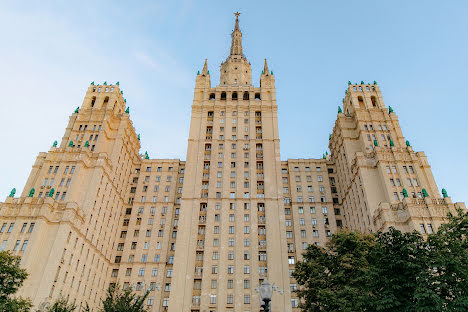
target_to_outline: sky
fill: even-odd
[[[196,74],[207,58],[213,87],[219,83],[219,66],[229,53],[230,35],[234,26],[234,12],[239,11],[244,53],[252,64],[253,82],[257,87],[265,57],[275,75],[279,121],[281,158],[319,158],[328,148],[328,136],[331,132],[348,82],[378,81],[386,106],[392,106],[399,119],[403,133],[415,150],[425,152],[439,188],[446,188],[453,201],[468,201],[468,185],[464,179],[468,176],[467,121],[466,117],[468,74],[468,1],[176,1],[115,1],[0,1],[0,118],[0,202],[14,186],[20,194],[39,152],[47,152],[55,139],[61,141],[71,113],[81,104],[90,81],[114,83],[119,81],[130,108],[131,119],[142,140],[141,154],[147,150],[151,158],[177,158],[185,160],[191,108]]]

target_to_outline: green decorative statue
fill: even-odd
[[[57,143],[58,144],[56,140],[53,142],[53,147],[57,147]]]
[[[29,193],[28,197],[33,197],[33,196],[35,192],[35,190],[36,189],[32,188]]]
[[[326,159],[326,157],[324,153],[323,155],[323,159]]]
[[[94,80],[93,82],[92,80],[91,85],[95,85]]]
[[[121,90],[121,94],[123,95],[123,90]]]
[[[342,113],[342,110],[340,106],[338,106],[338,113]]]
[[[145,152],[145,159],[149,159],[149,156],[146,150]]]
[[[273,71],[271,71],[271,75],[273,75]]]
[[[429,196],[425,188],[424,189],[423,187],[422,192],[423,197],[429,197]]]
[[[140,134],[138,134],[137,137],[140,142]]]
[[[408,197],[408,193],[406,189],[404,188],[402,192],[404,197]]]
[[[197,71],[197,75],[200,75],[200,71]]]
[[[125,113],[129,114],[129,107],[127,107],[125,111]]]
[[[351,81],[348,81],[348,85],[352,85]]]
[[[377,85],[377,83],[374,79],[373,84],[376,85]]]
[[[264,70],[262,70],[262,75],[264,75]]]
[[[68,146],[71,147],[73,147],[73,141],[70,141]]]
[[[406,140],[406,146],[409,146],[407,147],[411,146],[409,140]]]
[[[103,85],[107,85],[107,84],[106,80],[103,84]]]
[[[364,81],[361,81],[361,85],[365,84]]]
[[[10,197],[14,197],[16,192],[16,188],[13,188],[10,193],[9,196]]]
[[[326,155],[328,156],[328,151],[326,151]]]
[[[448,196],[447,192],[445,188],[442,189],[442,194],[444,198],[448,197]],[[13,190],[15,190],[14,188]],[[12,197],[11,195],[10,197]]]
[[[207,72],[207,75],[210,75],[209,69]]]
[[[345,100],[343,97],[342,102],[344,105],[344,100]]]
[[[79,107],[77,107],[74,112],[74,113],[78,113],[79,111]]]
[[[376,140],[374,140],[374,145],[377,146],[378,146],[378,141]]]
[[[345,91],[345,94],[347,94],[347,88]]]
[[[116,84],[118,87],[120,85],[119,81],[117,81]]]
[[[54,188],[51,188],[51,189],[48,194],[48,197],[53,197],[53,196],[55,192]]]
[[[389,106],[388,112],[391,113],[393,113],[394,112],[391,106]]]
[[[391,139],[390,141],[390,146],[393,147],[394,145],[394,143]]]
[[[89,141],[86,141],[84,145],[84,147],[89,147]]]
[[[124,100],[125,104],[127,102],[125,98]]]
[[[331,140],[332,136],[332,134],[329,134],[329,140]]]

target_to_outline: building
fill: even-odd
[[[48,152],[39,154],[20,197],[9,196],[0,206],[0,250],[11,250],[22,257],[22,264],[30,274],[21,291],[22,296],[30,297],[37,307],[62,295],[82,307],[87,303],[93,308],[99,305],[109,284],[118,282],[141,293],[149,289],[147,303],[153,311],[211,311],[251,312],[260,310],[260,299],[255,289],[266,278],[284,292],[273,295],[272,311],[297,311],[296,284],[291,276],[295,263],[310,243],[324,245],[331,234],[344,227],[365,232],[384,230],[391,226],[407,231],[416,230],[429,233],[438,229],[448,212],[466,205],[452,202],[445,192],[440,196],[425,154],[414,151],[402,134],[396,114],[385,106],[377,84],[349,84],[328,145],[332,153],[320,159],[298,159],[280,160],[275,79],[265,60],[259,88],[251,82],[251,66],[242,51],[242,36],[237,15],[229,57],[221,65],[220,84],[212,88],[206,60],[202,71],[196,78],[186,162],[176,159],[153,159],[139,153],[140,139],[133,126],[119,84],[90,85],[81,106],[72,114],[60,144],[55,142]]]

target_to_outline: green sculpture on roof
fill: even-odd
[[[326,159],[326,157],[324,153],[323,155],[323,159]]]
[[[127,107],[125,111],[125,113],[129,114],[129,107]]]
[[[365,84],[364,81],[361,81],[361,85]]]
[[[340,106],[338,106],[338,113],[342,113],[342,110]]]
[[[34,193],[35,193],[35,189],[33,188],[32,187],[29,193],[28,197],[33,197]]]
[[[53,197],[53,196],[55,192],[54,188],[51,188],[51,189],[48,194],[48,197]]]
[[[393,147],[394,145],[394,143],[391,139],[390,141],[390,146]]]
[[[200,75],[200,71],[197,71],[197,75]]]
[[[394,112],[391,106],[389,106],[388,112],[391,113],[393,113]]]
[[[262,70],[262,75],[264,75],[264,70]]]
[[[125,98],[124,99],[125,104],[127,102]]]
[[[84,147],[89,147],[89,141],[86,141],[84,145]]]
[[[425,188],[424,189],[423,187],[422,192],[423,197],[429,197],[429,196]]]
[[[407,147],[411,146],[409,140],[406,140],[406,146],[409,146]]]
[[[71,147],[73,147],[73,141],[70,141],[68,146]]]
[[[74,113],[78,113],[79,111],[79,107],[77,107],[74,112]]]
[[[348,90],[346,88],[345,93],[346,96]]]
[[[123,95],[123,90],[121,90],[121,95]]]
[[[373,145],[378,146],[378,142],[375,138],[374,143],[375,144]]]
[[[145,152],[145,159],[149,159],[149,156],[146,150]]]
[[[92,80],[91,85],[95,85],[94,80],[93,82]]]
[[[373,84],[376,85],[377,85],[377,83],[374,79]]]
[[[210,75],[209,69],[207,72],[207,75]]]
[[[10,197],[14,197],[16,192],[16,188],[13,188],[10,193],[9,196]]]
[[[332,134],[329,134],[329,140],[331,140],[332,136]]]
[[[58,144],[56,140],[54,141],[52,146],[55,147],[57,147],[57,143]]]
[[[103,84],[103,85],[107,85],[107,84],[106,80]]]
[[[343,97],[342,102],[344,105],[344,100],[345,100]]]
[[[137,137],[140,142],[140,134],[138,134]]]
[[[118,80],[116,83],[116,85],[118,85],[119,87],[120,84]]]
[[[404,197],[408,197],[408,193],[406,189],[404,187],[402,192]]]
[[[348,85],[352,85],[351,81],[348,81]]]
[[[273,75],[273,71],[271,71],[271,75]]]
[[[326,155],[328,156],[328,151],[326,151]]]
[[[442,194],[444,198],[448,197],[448,196],[447,192],[445,188],[442,189]],[[12,197],[11,195],[10,197]]]

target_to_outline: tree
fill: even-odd
[[[459,209],[456,215],[452,214],[448,216],[449,222],[440,226],[436,234],[428,236],[428,245],[431,251],[429,258],[427,274],[424,292],[421,290],[421,297],[427,301],[430,299],[435,302],[440,302],[440,306],[444,308],[438,311],[468,311],[468,211]]]
[[[415,231],[410,233],[404,233],[391,227],[388,232],[380,233],[376,234],[376,244],[369,254],[370,269],[366,287],[371,295],[372,300],[369,300],[372,311],[399,311],[404,312],[415,311],[414,308],[417,299],[415,295],[421,285],[420,278],[424,274],[427,267],[429,250],[421,234]]]
[[[425,238],[418,232],[404,233],[391,227],[387,232],[371,235],[365,235],[353,232],[342,232],[335,234],[325,248],[310,246],[304,255],[303,261],[297,263],[294,275],[300,287],[298,293],[303,302],[301,306],[306,312],[319,311],[371,311],[388,312],[392,311],[411,312],[455,312],[468,311],[468,211],[459,210],[456,215],[449,214],[448,223],[441,225],[436,233],[430,234]]]
[[[125,288],[127,289],[120,288],[119,284],[113,284],[108,288],[106,297],[103,301],[103,307],[100,312],[147,312],[146,308],[144,307],[144,303],[149,293],[147,290],[143,296],[136,295],[131,288]]]
[[[299,285],[303,286],[298,291],[299,296],[305,302],[300,306],[306,312],[325,311],[342,311],[347,312],[368,311],[368,302],[369,294],[364,290],[363,292],[362,286],[368,284],[368,278],[369,264],[367,259],[369,252],[375,244],[375,237],[371,235],[365,235],[355,232],[341,232],[333,235],[326,249],[313,245],[309,246],[302,261],[297,262],[294,275]]]
[[[63,298],[58,298],[53,304],[47,308],[44,312],[71,312],[75,311],[76,307],[76,305],[72,303],[68,303],[67,299]]]
[[[2,251],[0,254],[0,311],[18,312],[29,311],[32,305],[30,301],[19,297],[15,299],[13,296],[22,285],[28,275],[26,271],[20,268],[20,257],[12,255],[8,250],[8,252]]]

